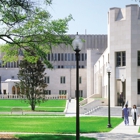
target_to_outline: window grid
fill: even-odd
[[[67,90],[59,90],[59,95],[66,95],[67,94]]]
[[[65,76],[61,76],[60,78],[60,82],[61,84],[65,84],[66,82]]]
[[[126,54],[123,50],[123,52],[116,52],[116,66],[118,67],[122,66],[126,66]]]

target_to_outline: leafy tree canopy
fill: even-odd
[[[0,40],[2,40],[6,42],[7,43],[3,45],[2,44],[1,49],[4,53],[5,54],[3,58],[4,62],[16,61],[18,60],[18,56],[19,50],[22,50],[24,55],[24,59],[30,62],[36,62],[40,57],[46,65],[51,68],[52,66],[48,60],[46,58],[46,54],[50,52],[52,47],[57,46],[63,43],[67,45],[69,44],[71,45],[72,40],[66,35],[68,28],[68,22],[73,19],[71,15],[63,19],[53,20],[51,20],[51,14],[47,11],[41,8],[41,6],[37,5],[36,1],[34,0],[0,0],[0,25],[1,23],[0,30]],[[46,6],[50,6],[52,4],[52,0],[39,0],[43,3],[44,1]],[[35,57],[31,55],[30,51],[27,50],[34,49]]]
[[[36,105],[41,103],[41,102],[45,101],[45,94],[44,90],[47,86],[46,81],[45,83],[44,77],[46,73],[45,74],[45,69],[44,64],[40,61],[42,60],[37,60],[37,62],[35,63],[31,63],[25,60],[22,60],[20,64],[20,71],[19,69],[18,80],[19,78],[20,82],[16,83],[17,88],[19,88],[20,89],[18,94],[25,97],[24,100],[27,103],[31,105],[31,109],[34,110]]]

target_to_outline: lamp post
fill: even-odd
[[[1,75],[0,77],[0,95],[1,93]]]
[[[123,86],[124,88],[123,84],[125,80],[124,76],[123,74],[121,78],[122,86],[122,109],[124,106],[125,102],[124,99],[125,101],[124,96]],[[124,118],[123,115],[123,110],[122,113],[122,118]]]
[[[111,67],[109,63],[108,64],[108,65],[106,69],[108,74],[108,123],[107,127],[110,128],[111,128],[110,117],[110,81]]]
[[[81,51],[83,44],[81,40],[78,35],[78,32],[75,38],[72,43],[73,48],[76,53],[75,52],[76,58],[76,140],[79,140],[80,138],[80,131],[78,130],[80,130],[79,115],[79,56],[80,56],[79,52]]]
[[[124,96],[123,85],[123,84],[125,80],[124,75],[123,74],[121,78],[122,86],[122,92]]]

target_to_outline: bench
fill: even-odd
[[[23,116],[23,110],[20,108],[12,108],[11,110],[11,114],[14,112],[21,112]]]

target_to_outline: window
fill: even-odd
[[[54,54],[52,52],[51,57],[51,61],[54,61]]]
[[[79,90],[79,97],[83,97],[83,90]]]
[[[3,90],[3,93],[6,94],[6,90]]]
[[[72,53],[71,56],[71,61],[75,61],[75,56],[74,58],[75,54]]]
[[[65,54],[65,61],[67,61],[67,54]]]
[[[67,90],[59,90],[59,95],[66,95],[67,94]]]
[[[79,90],[79,97],[83,97],[83,90]],[[77,94],[75,89],[75,96],[76,98],[76,94]]]
[[[60,61],[60,53],[58,53],[58,61]]]
[[[68,53],[68,61],[70,61],[70,53]]]
[[[44,91],[46,95],[51,95],[51,90],[46,90]]]
[[[60,78],[60,82],[61,84],[65,84],[66,82],[66,80],[64,76],[61,76]]]
[[[85,62],[87,59],[87,54],[85,54]]]
[[[47,76],[45,78],[45,83],[49,84],[50,82],[50,78],[51,77]]]
[[[137,59],[138,63],[138,66],[140,66],[140,51],[138,51],[137,55],[138,59],[137,57],[138,61]]]
[[[48,61],[50,61],[50,54],[46,55],[48,56]]]
[[[61,61],[64,61],[64,56],[62,52],[61,55]]]
[[[140,79],[138,79],[137,84],[137,94],[139,94],[140,96]]]
[[[126,66],[126,56],[125,52],[116,52],[116,66],[118,67],[122,66]]]
[[[11,76],[11,79],[14,79],[14,76]]]
[[[13,62],[11,62],[11,68],[13,68]]]
[[[80,75],[79,80],[79,84],[83,83],[82,82],[82,77]]]
[[[55,52],[55,58],[54,58],[56,62],[57,60],[57,54]]]
[[[14,62],[14,69],[16,66],[16,62]]]
[[[81,56],[82,54],[81,58],[82,56],[81,60],[84,61],[84,54],[82,52]]]

